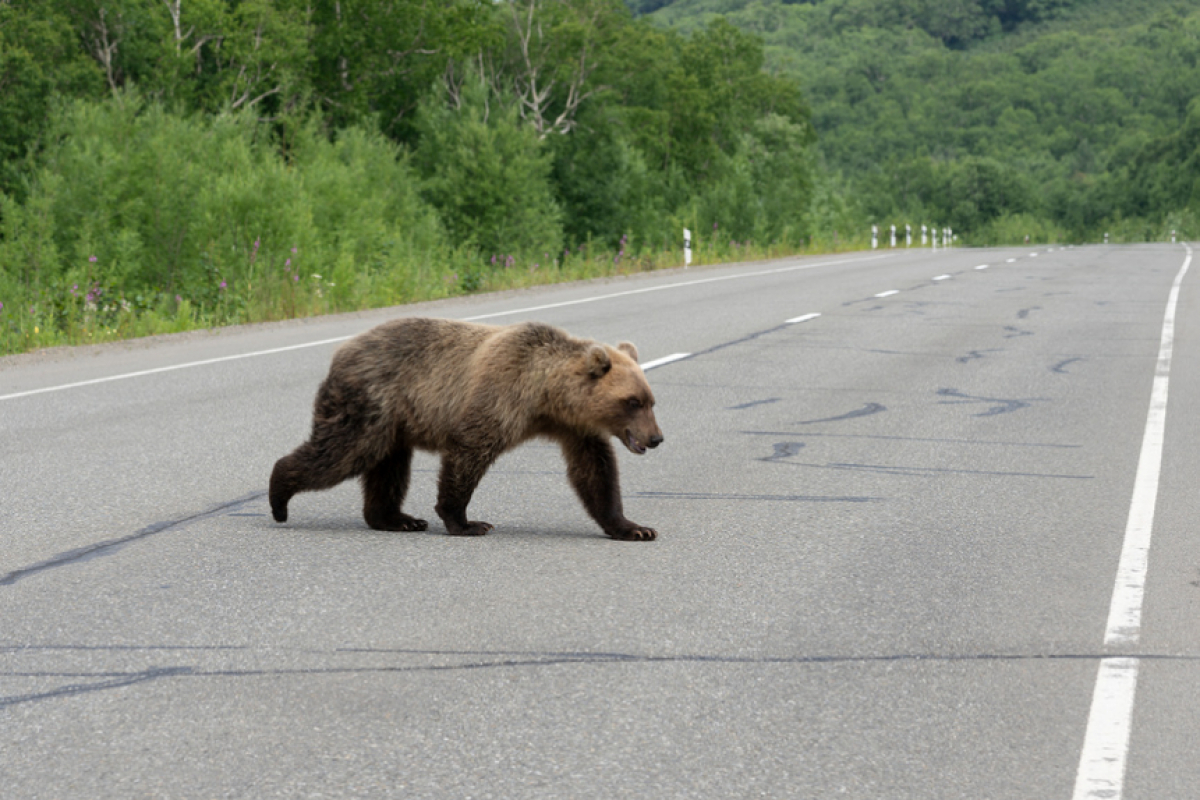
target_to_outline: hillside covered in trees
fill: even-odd
[[[631,0],[631,7],[663,27],[684,32],[696,30],[720,16],[742,30],[763,38],[768,69],[797,79],[810,106],[824,168],[841,178],[843,189],[867,218],[944,219],[974,242],[1001,241],[1024,229],[1035,235],[1094,239],[1106,230],[1123,239],[1164,238],[1172,228],[1200,236],[1200,11],[1195,4],[1165,0],[815,0]]]
[[[875,222],[951,224],[967,243],[1097,237],[1160,238],[1169,227],[1194,237],[1200,200],[1199,10],[1164,0],[818,0],[507,0],[0,0],[0,352],[211,325],[359,308],[493,288],[679,264],[682,228],[692,228],[703,260],[856,245]]]

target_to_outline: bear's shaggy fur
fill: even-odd
[[[558,441],[566,460],[568,478],[588,513],[611,538],[633,540],[654,540],[656,531],[628,520],[623,513],[616,458],[607,437],[613,436],[639,456],[664,440],[653,413],[654,399],[630,342],[614,347],[573,337],[558,328],[538,323],[495,326],[440,319],[407,318],[384,323],[347,342],[334,355],[330,371],[318,390],[310,439],[276,463],[270,481],[269,499],[275,521],[286,522],[288,502],[298,492],[327,489],[357,475],[362,479],[365,521],[374,529],[396,531],[426,530],[427,523],[402,512],[414,447],[439,453],[442,457],[436,511],[451,535],[482,535],[493,529],[489,523],[467,520],[466,508],[482,476],[501,454],[536,436]]]

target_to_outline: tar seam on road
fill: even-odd
[[[218,515],[265,496],[267,492],[259,491],[182,518],[152,524],[124,537],[102,541],[64,552],[38,563],[12,571],[0,578],[0,586],[11,585],[22,579],[41,572],[96,557],[113,553],[128,544],[183,525]]]
[[[1135,646],[1140,638],[1145,582],[1162,461],[1170,370],[1173,349],[1176,309],[1182,283],[1192,261],[1192,248],[1185,244],[1186,256],[1173,282],[1167,301],[1142,446],[1139,457],[1127,524],[1112,596],[1104,643],[1106,647]],[[1072,800],[1122,800],[1140,658],[1127,656],[1104,658],[1099,665]]]
[[[165,678],[248,678],[402,674],[476,670],[610,664],[629,665],[688,664],[728,666],[826,666],[909,663],[967,663],[1083,661],[1101,660],[1102,666],[1107,662],[1152,660],[1193,662],[1200,659],[1193,655],[1163,654],[1144,654],[1118,659],[1087,653],[1024,654],[1020,653],[975,653],[957,654],[915,653],[748,657],[714,654],[643,654],[614,652],[460,651],[445,651],[375,648],[340,648],[334,653],[358,655],[436,656],[474,659],[454,663],[369,666],[321,666],[315,667],[218,669],[187,666],[156,667],[130,672],[109,671],[88,673],[10,672],[1,674],[12,677],[35,678],[71,677],[102,679],[92,683],[72,683],[45,691],[0,697],[0,708],[113,689]]]

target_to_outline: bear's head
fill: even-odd
[[[591,384],[586,412],[592,425],[618,438],[632,453],[640,455],[662,443],[664,437],[653,412],[655,400],[638,361],[638,354],[634,344],[622,342],[615,348],[596,343],[589,345],[585,357],[586,380]]]

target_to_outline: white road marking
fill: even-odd
[[[1139,663],[1137,658],[1105,658],[1100,661],[1092,702],[1092,710],[1090,714],[1072,800],[1118,800],[1122,792]]]
[[[188,368],[253,357],[267,355],[343,342],[351,337],[345,336],[335,338],[247,353],[238,354],[144,370],[31,390],[0,396],[0,401],[20,398],[45,393],[99,384]]]
[[[936,276],[931,279],[934,281],[941,281],[948,280],[952,278],[952,276],[948,274],[941,274],[943,275]]]
[[[1013,258],[1008,258],[1005,263],[1013,263],[1017,260],[1014,256]]]
[[[989,268],[989,264],[982,264],[984,265],[979,265],[973,268],[976,270],[985,270]]]
[[[1187,255],[1171,287],[1163,323],[1156,369],[1125,535],[1112,596],[1104,643],[1108,647],[1137,645],[1140,638],[1146,572],[1161,468],[1176,311],[1181,284],[1191,264],[1192,250],[1186,245]],[[1121,800],[1137,684],[1139,658],[1113,657],[1102,659],[1099,667],[1072,800]]]
[[[692,353],[677,353],[640,364],[643,371],[649,370],[654,368],[660,366],[690,357]]]
[[[1170,370],[1173,346],[1176,309],[1182,281],[1190,266],[1192,255],[1191,247],[1187,247],[1187,255],[1172,285],[1163,322],[1160,345],[1141,451],[1138,463],[1130,509],[1105,634],[1105,644],[1109,646],[1136,644],[1140,635],[1142,602],[1163,451]]]
[[[793,324],[805,322],[822,316],[817,312],[802,315],[791,319],[785,320],[785,324]]]
[[[586,297],[574,300],[521,308],[461,318],[465,321],[476,321],[588,303],[645,293],[717,282],[784,273],[840,264],[855,263],[889,258],[891,254],[880,255],[834,261],[809,263],[771,269],[678,282]],[[59,391],[200,366],[268,355],[343,342],[358,334],[344,336],[288,346],[184,363],[71,383],[52,386],[4,395],[0,395],[0,402],[46,393]]]
[[[883,298],[894,295],[898,294],[900,290],[888,290],[874,295],[874,297],[879,298]]]

